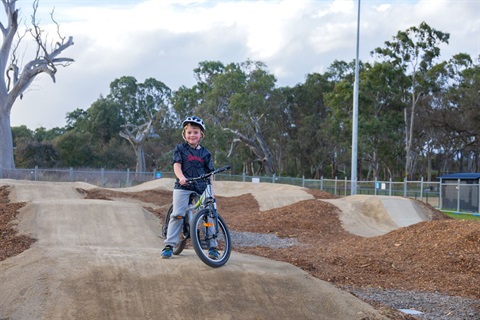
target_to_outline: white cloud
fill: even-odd
[[[291,86],[303,82],[307,73],[324,72],[334,60],[352,61],[355,56],[357,13],[357,0],[266,0],[260,1],[206,0],[202,1],[184,0],[91,1],[85,0],[40,0],[42,23],[50,21],[48,14],[55,5],[55,16],[61,26],[62,34],[74,36],[75,45],[63,54],[76,60],[69,68],[60,68],[57,74],[57,83],[53,84],[48,76],[42,75],[22,100],[15,104],[12,110],[12,126],[24,124],[33,129],[43,126],[47,128],[65,125],[65,114],[77,108],[87,109],[101,94],[106,95],[111,81],[125,75],[135,76],[139,82],[151,76],[162,81],[174,90],[183,85],[190,86],[194,83],[193,70],[203,60],[217,60],[227,63],[244,61],[248,59],[264,61],[278,80],[278,86]],[[476,57],[480,52],[480,2],[476,0],[398,0],[365,0],[361,2],[360,60],[371,59],[369,52],[394,36],[397,32],[425,21],[433,28],[450,33],[450,45],[442,48],[444,60],[459,52],[466,52]],[[28,18],[31,5],[28,1],[22,1],[22,14]]]
[[[377,6],[373,6],[373,8],[374,8],[379,12],[385,12],[387,11],[392,7],[391,4],[381,4]]]

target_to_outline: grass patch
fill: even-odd
[[[456,213],[453,211],[442,211],[442,212],[450,217],[451,217],[458,220],[468,220],[479,221],[480,223],[480,216],[477,214],[471,213],[473,214]]]

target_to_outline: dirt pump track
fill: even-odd
[[[291,238],[300,241],[300,246],[273,249],[269,247],[236,247],[228,264],[220,269],[212,269],[203,264],[191,250],[170,260],[162,260],[159,255],[164,243],[156,236],[160,231],[160,220],[171,200],[172,181],[161,179],[131,188],[104,189],[83,183],[51,183],[9,180],[0,180],[0,184],[8,187],[9,203],[4,210],[18,211],[16,226],[21,235],[17,241],[27,246],[29,237],[37,239],[28,250],[10,255],[0,263],[0,319],[158,319],[167,316],[174,319],[293,319],[380,319],[395,318],[393,310],[377,309],[340,288],[346,286],[370,286],[438,291],[478,299],[480,295],[477,287],[470,285],[480,280],[478,272],[478,226],[471,223],[449,220],[428,206],[415,204],[424,221],[400,228],[382,213],[369,215],[375,205],[370,202],[361,224],[355,223],[345,203],[328,194],[291,186],[282,185],[216,182],[215,188],[220,210],[231,230],[274,234],[282,238]],[[434,278],[421,271],[422,263],[434,261],[444,265],[423,266],[438,273]],[[446,269],[442,250],[445,246],[456,251],[447,255],[449,265]],[[358,198],[349,206],[359,212],[359,203],[366,200]],[[429,246],[422,242],[424,237],[428,237]],[[422,255],[431,256],[430,261]]]

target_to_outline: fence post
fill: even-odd
[[[336,175],[335,179],[334,190],[335,190],[334,194],[337,195],[337,184],[338,178]]]
[[[302,177],[302,187],[305,187],[305,178],[303,174]]]
[[[345,175],[344,181],[345,179],[344,188],[344,193],[346,197],[347,195],[347,178]]]
[[[392,194],[392,179],[390,176],[389,183],[389,196],[393,195]]]
[[[404,181],[404,197],[407,197],[407,179],[405,176]]]
[[[245,182],[246,182],[246,175],[244,171],[242,174],[242,181]]]
[[[461,212],[460,211],[460,198],[461,194],[460,189],[460,179],[458,179],[457,182],[457,213]]]
[[[376,197],[377,193],[377,184],[378,180],[377,182],[377,177],[375,177],[374,184],[374,194]]]
[[[36,165],[34,171],[34,181],[38,181],[38,165]]]
[[[420,191],[421,189],[420,193],[421,191],[420,201],[423,201],[423,190],[424,184],[423,175],[421,178],[421,187]]]
[[[73,182],[74,178],[74,174],[73,167],[70,167],[69,174],[70,182]]]
[[[478,198],[477,205],[477,212],[480,216],[480,178],[478,181],[478,196],[477,200]]]
[[[274,173],[272,177],[272,182],[274,185],[275,182],[276,174]]]
[[[126,183],[126,187],[128,187],[130,183],[129,181],[130,179],[129,175],[130,177],[130,172],[129,168],[127,168],[127,172]]]
[[[104,168],[101,168],[101,186],[104,187],[105,187],[104,174]]]
[[[440,177],[439,192],[439,210],[442,210],[442,201],[443,203],[442,198],[443,198],[442,191],[443,187],[442,189],[442,180]]]

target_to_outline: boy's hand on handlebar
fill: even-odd
[[[182,185],[186,185],[188,184],[188,180],[184,177],[180,179],[179,178],[179,183]]]

